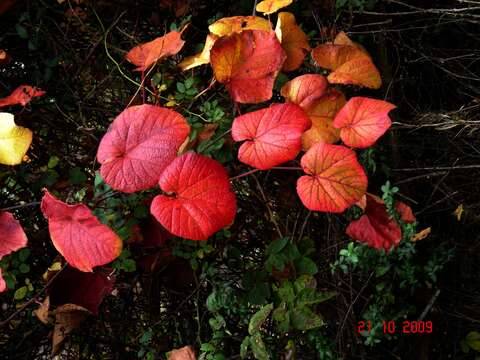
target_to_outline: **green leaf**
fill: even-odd
[[[314,275],[318,273],[318,269],[314,261],[311,259],[307,257],[303,256],[295,262],[295,267],[298,275],[299,274],[303,274]]]
[[[194,78],[187,78],[184,83],[185,87],[185,88],[190,89],[192,86],[194,82]]]
[[[60,159],[56,156],[51,156],[48,162],[48,168],[52,169],[53,168],[57,166],[59,162]]]
[[[183,83],[179,82],[177,82],[176,87],[178,91],[179,92],[181,93],[185,93],[186,89],[185,85]]]
[[[26,286],[22,286],[15,291],[14,295],[14,299],[16,300],[20,300],[24,299],[28,292],[28,287]]]
[[[69,180],[71,184],[80,184],[86,182],[88,178],[80,167],[75,167],[71,169],[69,173]]]
[[[30,268],[28,264],[22,263],[21,263],[19,267],[19,271],[24,274],[28,273],[30,270]]]
[[[248,302],[254,305],[260,305],[266,302],[266,300],[270,295],[270,287],[268,283],[263,282],[261,283],[256,283],[254,286],[247,294]]]
[[[270,358],[263,341],[261,336],[258,332],[251,336],[250,339],[250,346],[252,350],[255,359],[260,360],[269,360]]]
[[[323,318],[319,315],[318,315],[313,312],[307,307],[300,307],[294,309],[291,313],[291,321],[294,328],[304,331],[313,329],[322,326],[324,323]]]
[[[287,244],[289,239],[287,238],[289,237],[284,237],[274,241],[268,245],[266,251],[266,255],[275,254],[279,253]]]
[[[135,260],[131,259],[127,259],[123,261],[122,265],[122,269],[126,272],[132,272],[136,271],[136,264]]]
[[[468,333],[465,339],[465,341],[470,348],[476,351],[480,351],[480,333],[476,331],[473,331]]]
[[[264,306],[252,316],[249,323],[248,330],[249,334],[252,335],[260,330],[260,328],[264,322],[265,322],[273,308],[273,303],[271,303]]]
[[[287,281],[285,282],[284,282],[283,286],[278,289],[278,295],[282,301],[284,301],[287,303],[293,303],[295,296],[294,288],[291,282]]]
[[[18,23],[15,27],[16,31],[20,38],[24,39],[28,39],[29,36],[27,31],[26,28],[19,24]]]
[[[250,337],[248,336],[246,336],[242,342],[240,346],[240,355],[241,359],[243,359],[247,357],[247,355],[250,343]]]
[[[19,261],[20,260],[21,262],[25,262],[30,255],[30,249],[26,248],[22,249],[18,252]]]

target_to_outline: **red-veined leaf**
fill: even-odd
[[[357,160],[355,152],[343,146],[327,144],[328,143],[318,143],[309,149],[301,159],[301,166],[307,175],[300,177],[297,182],[297,192],[302,202],[308,209],[316,211],[333,212],[342,212],[349,207],[357,202],[365,194],[367,186],[367,177],[364,170]]]
[[[277,36],[281,44],[287,55],[287,59],[283,65],[282,70],[286,72],[297,70],[301,66],[306,55],[310,50],[308,38],[301,28],[297,24],[293,14],[286,12],[282,12],[278,14],[278,18],[275,30]]]
[[[395,207],[396,212],[400,215],[400,219],[405,223],[413,223],[417,220],[416,219],[410,206],[400,201],[396,202]]]
[[[227,173],[220,163],[205,156],[189,152],[175,159],[162,173],[159,184],[165,195],[155,196],[151,206],[151,212],[162,225],[174,235],[194,240],[205,240],[215,232],[230,224],[234,219],[236,211],[236,201],[235,196],[231,190]]]
[[[338,113],[335,118],[333,123],[334,127],[340,129],[340,136],[343,142],[350,147],[365,148],[374,144],[378,138],[382,136],[391,125],[391,121],[388,115],[388,113],[397,106],[385,101],[363,97],[353,97],[347,103]]]
[[[144,71],[154,64],[158,61],[168,56],[176,55],[182,48],[185,42],[181,38],[181,32],[171,31],[165,35],[157,38],[151,41],[137,46],[133,48],[127,53],[125,57],[128,61],[137,66],[136,71]]]
[[[334,143],[340,139],[340,130],[335,128],[333,125],[333,119],[340,109],[345,105],[346,101],[344,95],[340,92],[334,89],[330,89],[324,96],[316,100],[305,109],[306,112],[312,123],[311,128],[304,133],[302,137],[302,148],[306,151],[315,144],[319,142]]]
[[[189,126],[183,116],[172,110],[151,105],[145,104],[127,108],[112,123],[100,143],[97,155],[98,160],[101,165],[100,172],[105,182],[114,189],[129,193],[150,188],[156,185],[164,168],[174,159],[179,148],[189,134]]]
[[[2,270],[0,267],[0,292],[2,292],[6,290],[7,286],[2,274]]]
[[[224,84],[233,100],[242,103],[257,103],[269,100],[272,96],[272,91],[275,79],[285,60],[286,55],[273,31],[253,30],[247,30],[240,33],[234,33],[229,36],[218,39],[211,50],[210,55],[210,61],[213,68],[215,77],[219,83]]]
[[[324,96],[328,86],[328,82],[324,76],[317,74],[307,74],[296,77],[283,85],[280,92],[287,102],[292,102],[300,106],[304,109],[312,105],[312,103]]]
[[[310,126],[310,121],[305,113],[298,105],[291,103],[274,104],[267,108],[251,112],[238,117],[234,121],[232,125],[232,136],[234,141],[242,141],[246,140],[239,149],[238,157],[240,161],[256,168],[264,170],[293,159],[297,156],[301,149],[301,139],[302,133]]]
[[[115,280],[113,276],[109,275],[106,269],[99,269],[91,273],[86,273],[78,270],[70,266],[66,266],[53,280],[49,285],[47,289],[50,299],[50,304],[54,306],[59,306],[71,303],[85,308],[95,315],[98,315],[100,305],[104,297],[112,292]]]
[[[0,239],[0,259],[5,256],[26,246],[27,244],[27,237],[21,225],[18,220],[16,220],[12,214],[4,211],[0,211],[0,234],[2,235]]]
[[[107,226],[100,222],[86,205],[81,204],[73,205],[69,205],[57,199],[46,190],[41,205],[41,209],[45,217],[48,219],[50,236],[55,247],[64,257],[70,265],[84,272],[91,272],[93,267],[106,264],[118,257],[122,249],[122,242],[116,233]]]
[[[365,213],[357,220],[352,221],[349,225],[346,230],[347,235],[358,241],[363,242],[372,247],[379,249],[383,248],[387,250],[393,246],[397,246],[402,238],[401,230],[395,220],[390,218],[385,205],[383,201],[379,198],[370,194],[367,194],[367,199]]]
[[[239,33],[246,30],[261,30],[270,31],[272,30],[270,22],[266,19],[261,17],[255,16],[234,16],[220,19],[215,22],[209,26],[209,31],[213,34],[219,37],[228,36],[234,33]]]
[[[0,99],[0,107],[8,106],[13,105],[19,104],[23,106],[27,105],[31,101],[33,97],[44,96],[45,92],[37,88],[27,85],[22,85],[18,87],[8,96],[6,98]]]

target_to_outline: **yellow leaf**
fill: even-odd
[[[15,165],[20,164],[30,146],[32,139],[32,131],[26,128],[15,125],[13,114],[7,113],[0,113],[0,164],[9,165]]]
[[[178,66],[184,71],[188,70],[201,65],[210,63],[210,51],[218,37],[212,34],[208,34],[205,43],[204,47],[201,53],[185,58]]]
[[[412,242],[416,242],[425,239],[431,232],[431,227],[429,227],[419,232],[413,236],[411,240]]]
[[[282,12],[278,14],[278,18],[275,30],[277,37],[281,43],[282,47],[287,54],[287,59],[283,65],[283,71],[294,71],[300,67],[306,55],[310,50],[307,36],[297,24],[293,14],[286,12]]]
[[[464,211],[464,207],[463,204],[460,204],[456,209],[454,212],[455,217],[456,215],[457,221],[460,221]]]
[[[280,9],[285,7],[289,5],[294,1],[292,0],[264,0],[257,4],[256,9],[256,11],[266,14],[266,15],[274,13]]]
[[[220,37],[231,35],[233,33],[239,33],[245,30],[263,30],[268,31],[272,30],[270,23],[267,19],[255,16],[234,16],[220,19],[214,23],[209,26],[209,31],[213,34]]]
[[[53,272],[61,270],[62,266],[61,262],[54,262],[47,270],[42,276],[45,281],[47,281],[50,272]]]

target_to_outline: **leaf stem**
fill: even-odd
[[[0,211],[8,211],[15,210],[27,207],[40,205],[40,202],[36,201],[34,202],[32,202],[20,205],[13,206],[0,209]]]

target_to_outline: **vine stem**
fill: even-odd
[[[251,170],[246,172],[230,178],[229,180],[232,181],[237,180],[244,177],[248,176],[257,172],[261,170],[259,169],[253,169]],[[300,167],[273,167],[269,170],[293,170],[295,171],[304,170]]]
[[[20,205],[13,206],[0,209],[0,211],[8,211],[15,210],[27,207],[40,205],[41,202],[37,201],[33,202],[32,202]]]
[[[45,291],[48,287],[63,271],[66,268],[67,264],[65,264],[59,271],[52,276],[52,277],[36,295],[22,305],[13,313],[7,318],[1,322],[0,323],[0,328],[1,328],[6,325],[21,312],[26,308],[32,304],[38,301],[38,299]]]

